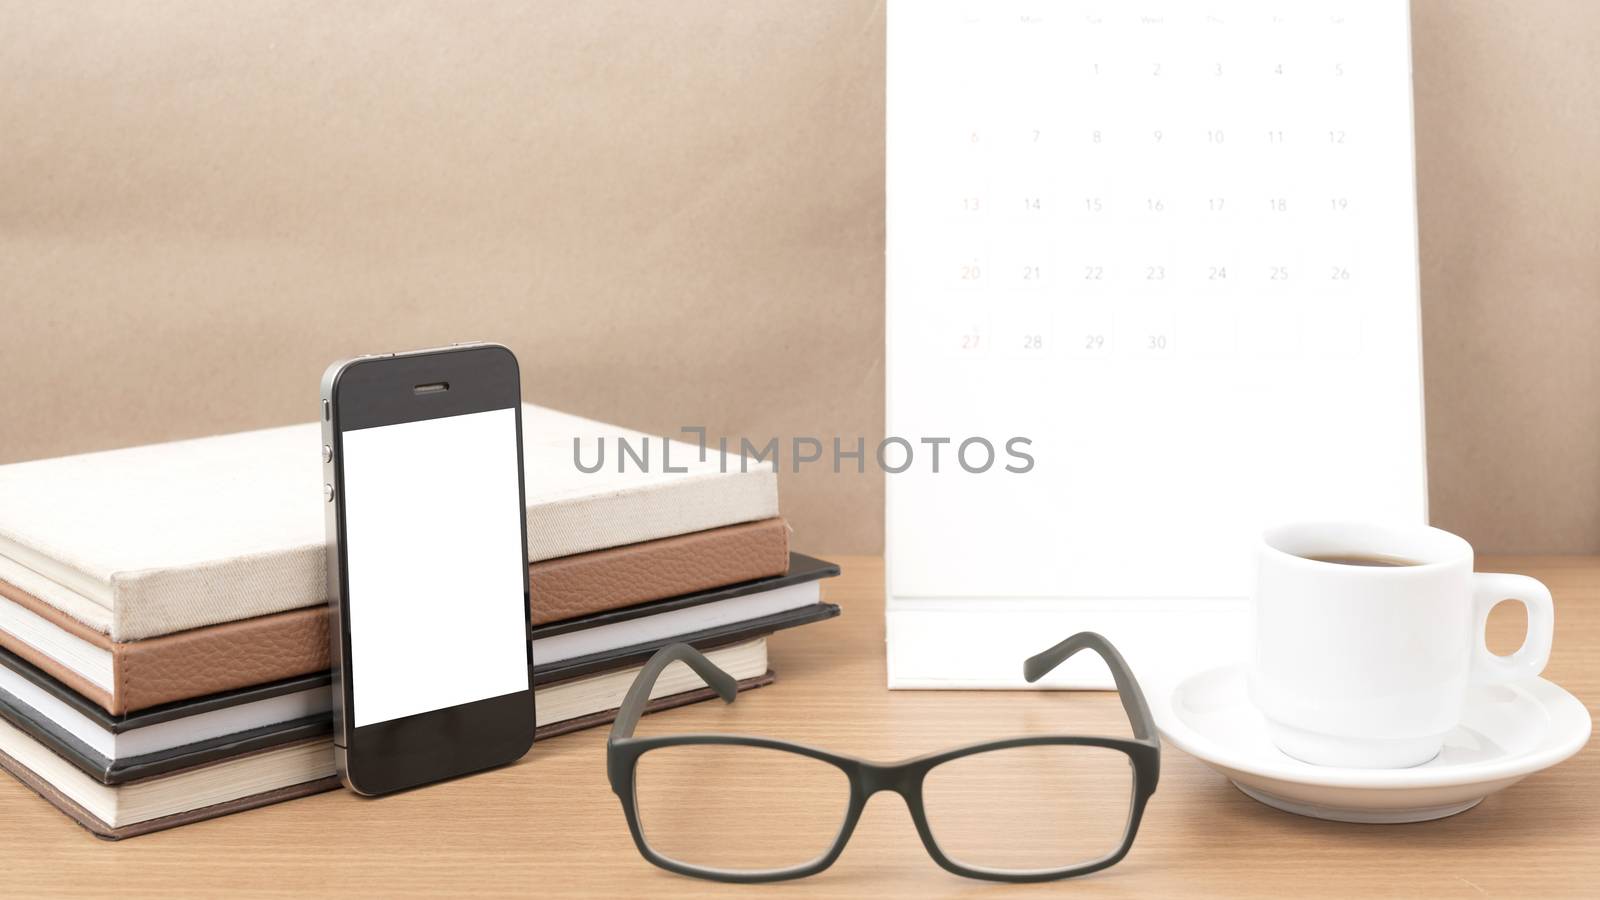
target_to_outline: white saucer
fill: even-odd
[[[1195,675],[1153,698],[1154,713],[1163,738],[1226,775],[1245,794],[1272,807],[1310,817],[1357,823],[1407,823],[1442,818],[1470,809],[1485,797],[1572,756],[1589,740],[1592,719],[1583,704],[1557,685],[1538,678],[1508,686],[1474,688],[1469,692],[1461,725],[1448,734],[1441,755],[1426,764],[1406,769],[1357,769],[1314,766],[1285,755],[1271,742],[1262,716],[1247,698],[1245,667],[1232,665]]]

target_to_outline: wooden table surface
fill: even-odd
[[[335,792],[117,843],[98,841],[10,778],[0,778],[0,895],[217,896],[242,892],[404,896],[460,893],[629,897],[755,893],[756,888],[719,885],[669,874],[644,862],[635,850],[604,773],[604,728],[549,740],[512,767],[375,801]],[[1269,809],[1240,794],[1216,773],[1170,745],[1164,751],[1162,779],[1131,854],[1114,868],[1072,882],[1029,886],[991,885],[950,876],[927,857],[896,794],[875,795],[842,858],[821,876],[762,888],[776,894],[851,897],[968,895],[1006,891],[1128,897],[1225,896],[1594,896],[1600,885],[1600,755],[1591,748],[1453,818],[1418,825],[1366,826],[1320,822]],[[887,760],[986,738],[1057,731],[1127,733],[1114,695],[1089,692],[888,692],[884,687],[881,560],[845,557],[844,576],[828,584],[826,597],[844,607],[843,617],[774,637],[770,657],[779,681],[728,706],[715,702],[647,717],[640,734],[724,729],[790,738],[844,752]],[[1528,573],[1551,586],[1559,609],[1556,648],[1546,675],[1586,701],[1593,715],[1600,696],[1600,557],[1480,559],[1479,570]],[[1491,645],[1503,651],[1517,622],[1507,620]]]

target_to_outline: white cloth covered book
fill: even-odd
[[[0,578],[118,641],[137,640],[326,602],[320,428],[307,424],[0,466]],[[710,451],[702,460],[699,446],[644,434],[527,404],[523,416],[529,558],[536,561],[772,517],[778,513],[776,476],[770,465]],[[582,463],[593,466],[600,441],[605,443],[605,465],[593,473],[582,472],[574,456],[574,439],[580,442]],[[618,452],[618,440],[625,441],[646,466]]]

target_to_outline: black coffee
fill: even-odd
[[[1344,565],[1372,567],[1400,567],[1422,565],[1420,561],[1398,557],[1382,555],[1350,555],[1308,556],[1304,558],[1314,561]]]

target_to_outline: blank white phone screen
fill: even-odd
[[[347,431],[343,434],[343,474],[350,652],[345,668],[351,681],[353,725],[359,727],[529,689],[522,520],[514,409],[506,409]]]

